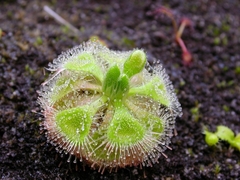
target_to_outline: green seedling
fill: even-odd
[[[217,135],[213,133],[207,131],[203,132],[205,133],[205,142],[210,146],[216,145],[218,143],[219,139]]]
[[[216,164],[213,171],[216,175],[220,173],[221,169],[221,166],[218,164]]]
[[[36,38],[36,39],[34,43],[35,46],[38,46],[43,44],[43,41],[41,37],[39,36],[37,37]]]
[[[42,112],[45,118],[41,126],[45,129],[48,141],[55,145],[58,151],[67,153],[88,164],[93,168],[98,168],[99,172],[103,173],[105,169],[116,169],[120,167],[133,166],[150,166],[158,161],[160,155],[166,156],[163,152],[166,148],[170,149],[169,145],[176,117],[181,115],[181,108],[167,75],[161,65],[157,64],[152,68],[147,62],[147,57],[144,51],[136,49],[132,51],[122,52],[109,50],[108,48],[98,41],[89,41],[77,47],[75,47],[62,54],[49,65],[49,70],[55,72],[43,84],[39,94],[39,103],[42,108]]]
[[[156,15],[157,14],[161,14],[161,13],[166,15],[171,19],[173,26],[174,30],[174,34],[175,40],[177,43],[181,48],[182,52],[182,56],[183,62],[185,65],[189,65],[191,63],[192,59],[192,55],[187,48],[184,42],[181,38],[184,30],[187,26],[191,26],[192,23],[191,22],[188,18],[183,18],[181,21],[179,27],[177,24],[176,19],[173,14],[171,10],[163,6],[161,6],[161,7],[155,10]]]
[[[230,145],[235,148],[239,150],[240,152],[240,133],[238,133],[234,138],[234,139],[229,141]]]
[[[193,120],[196,122],[198,122],[198,121],[201,116],[199,109],[200,109],[201,105],[201,104],[196,103],[196,106],[191,108],[190,111],[192,115]]]
[[[220,126],[217,126],[217,131],[215,133],[209,132],[206,128],[204,132],[205,136],[205,142],[210,146],[216,145],[217,144],[219,140],[223,140],[227,142],[233,147],[239,150],[240,152],[240,134],[237,134],[235,137],[233,131],[227,127],[222,125],[218,125]]]

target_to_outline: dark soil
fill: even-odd
[[[0,27],[2,31],[0,38],[0,152],[0,179],[7,179],[145,179],[174,179],[240,179],[240,152],[231,148],[227,143],[222,142],[216,147],[208,147],[204,141],[203,126],[207,126],[213,132],[218,124],[226,125],[236,133],[240,132],[240,44],[240,0],[227,0],[169,1],[165,0],[159,1],[132,1],[128,0],[116,1],[93,1],[89,0],[79,1],[38,1],[16,0],[8,1],[0,0]],[[137,47],[145,49],[151,62],[154,57],[161,60],[169,75],[177,91],[178,97],[183,109],[183,116],[176,121],[176,128],[178,135],[173,138],[171,146],[173,150],[165,152],[169,158],[160,157],[159,163],[143,170],[133,167],[129,167],[110,174],[106,171],[103,175],[79,163],[76,171],[76,165],[72,163],[67,163],[67,155],[60,156],[52,146],[46,142],[46,138],[39,128],[42,117],[39,113],[34,113],[40,111],[37,102],[37,92],[42,82],[47,78],[49,71],[44,76],[44,67],[62,52],[89,39],[93,35],[97,35],[106,42],[111,49],[125,50]],[[181,50],[174,41],[172,24],[167,16],[154,16],[152,12],[161,5],[167,6],[172,9],[178,22],[183,17],[187,17],[193,21],[193,27],[185,30],[182,37],[195,58],[189,66],[184,65],[181,58]],[[81,33],[76,35],[70,30],[58,23],[43,10],[43,5],[47,5],[79,29]]]

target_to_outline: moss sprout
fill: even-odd
[[[221,166],[218,164],[216,164],[214,168],[214,170],[213,170],[216,175],[220,173],[221,169]]]
[[[198,121],[201,116],[200,112],[199,111],[201,104],[200,104],[197,102],[194,108],[193,106],[190,110],[190,111],[192,115],[192,119],[196,122],[198,122]]]
[[[39,36],[37,36],[34,43],[35,46],[39,46],[43,44],[43,41],[41,37]]]

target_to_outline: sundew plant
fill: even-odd
[[[69,161],[72,156],[75,156],[74,163],[78,160],[83,161],[103,173],[106,168],[110,170],[128,166],[150,166],[158,161],[161,155],[167,156],[162,152],[169,147],[170,139],[173,135],[173,131],[176,117],[181,115],[181,109],[173,88],[165,71],[158,61],[152,68],[148,63],[146,54],[143,50],[135,49],[131,51],[114,51],[110,50],[97,41],[88,41],[63,53],[50,64],[48,69],[54,73],[44,82],[40,91],[38,100],[45,118],[41,125],[45,130],[48,141],[53,144],[60,153],[64,152],[69,154]]]

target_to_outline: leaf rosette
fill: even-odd
[[[115,168],[136,165],[150,166],[157,161],[159,157],[168,146],[172,135],[176,117],[181,115],[181,108],[167,74],[160,64],[156,63],[153,68],[148,64],[146,55],[144,51],[137,49],[125,52],[113,51],[102,45],[98,42],[89,41],[62,54],[49,65],[49,70],[55,72],[43,84],[39,94],[39,103],[42,107],[45,118],[42,125],[46,131],[47,138],[60,152],[64,151],[77,158],[88,163],[94,168],[96,167],[103,172],[105,168]]]

